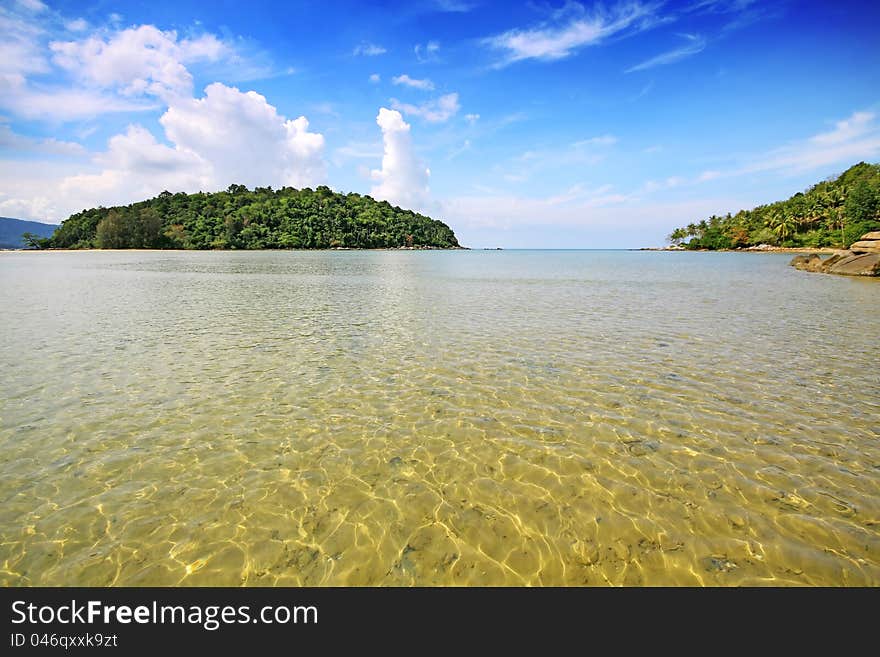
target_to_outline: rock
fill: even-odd
[[[855,254],[851,257],[843,257],[826,270],[829,273],[847,275],[876,276],[880,276],[880,252],[876,253]]]
[[[860,240],[880,240],[880,231],[870,232],[865,234],[861,236]]]
[[[832,266],[840,260],[845,257],[849,257],[850,253],[848,252],[838,252],[826,259],[822,262],[822,266],[826,269]]]
[[[855,276],[880,276],[880,253],[855,253],[851,251],[845,251],[833,255],[825,260],[815,254],[795,256],[789,264],[801,271],[828,273]]]
[[[860,241],[854,243],[850,246],[850,250],[855,253],[870,253],[875,252],[880,253],[880,240],[874,240],[864,239],[864,235]]]
[[[800,255],[796,256],[790,261],[790,265],[798,269],[806,271],[817,272],[823,271],[823,259],[816,254],[811,254],[809,255]]]

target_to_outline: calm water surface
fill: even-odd
[[[790,255],[627,252],[109,252],[0,254],[0,578],[5,585],[880,585],[880,282],[804,273],[786,266]]]

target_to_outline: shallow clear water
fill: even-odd
[[[880,282],[799,272],[787,266],[790,255],[629,252],[351,252],[108,252],[0,254],[0,578],[5,585],[603,585],[880,585]]]

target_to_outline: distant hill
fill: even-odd
[[[56,248],[288,249],[353,248],[458,248],[459,244],[451,228],[441,221],[356,193],[342,194],[325,187],[297,189],[287,187],[277,190],[268,187],[251,190],[242,185],[232,185],[225,191],[193,194],[164,192],[157,197],[125,206],[85,210],[66,219],[44,246]]]
[[[880,230],[880,165],[861,162],[851,167],[838,176],[820,182],[786,200],[760,206],[750,210],[741,210],[734,215],[716,216],[674,230],[668,239],[689,249],[719,249],[742,248],[764,244],[787,247],[826,247],[847,248],[865,233]]]
[[[50,237],[59,226],[57,225],[37,222],[5,217],[0,217],[0,249],[8,249],[23,248],[26,246],[21,236],[25,233],[29,232],[45,238]]]

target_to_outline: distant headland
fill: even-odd
[[[716,216],[673,230],[668,239],[671,245],[668,249],[683,250],[801,250],[828,251],[835,249],[847,249],[863,235],[880,229],[880,165],[861,162],[851,167],[838,176],[824,180],[785,200],[723,216]]]
[[[260,187],[251,190],[242,185],[231,185],[227,190],[213,193],[162,193],[153,198],[125,206],[92,208],[72,215],[47,238],[32,237],[29,242],[31,247],[47,249],[290,249],[364,249],[387,248],[420,249],[461,249],[453,230],[441,221],[356,193],[338,193],[325,186],[304,189]]]

